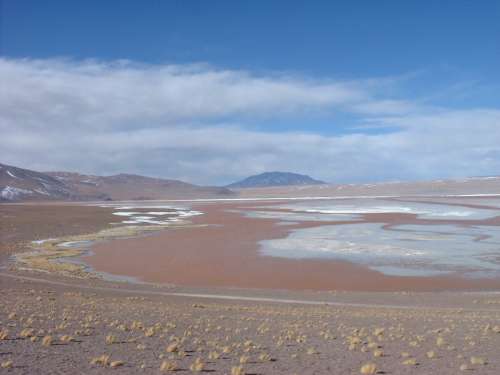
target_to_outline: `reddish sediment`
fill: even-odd
[[[345,224],[350,221],[323,222],[306,221],[289,225],[278,225],[279,220],[247,217],[233,209],[254,209],[263,203],[213,203],[194,205],[194,209],[203,211],[204,215],[192,218],[193,224],[209,224],[202,226],[164,230],[150,236],[115,240],[93,245],[93,254],[84,260],[97,271],[134,277],[146,282],[161,283],[170,283],[187,286],[209,287],[266,288],[277,289],[304,290],[396,291],[401,290],[427,291],[444,290],[500,290],[500,279],[469,279],[456,276],[424,277],[409,277],[389,276],[360,265],[342,261],[322,259],[292,259],[260,255],[259,241],[286,237],[291,230],[327,225]],[[374,214],[363,216],[363,222],[384,223],[389,226],[398,223],[420,223],[416,215],[398,214]]]

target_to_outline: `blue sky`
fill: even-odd
[[[1,161],[39,169],[75,169],[90,173],[115,173],[123,171],[183,179],[200,183],[225,183],[251,173],[278,169],[293,170],[334,182],[356,182],[395,179],[403,180],[500,174],[500,100],[500,1],[344,1],[88,1],[84,2],[1,0],[0,77],[5,84],[6,95],[0,96],[2,142],[0,154]],[[71,146],[65,147],[60,137],[73,139]],[[58,148],[48,156],[47,150]]]

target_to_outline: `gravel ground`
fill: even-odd
[[[124,374],[141,373],[151,374],[170,373],[170,368],[180,373],[207,372],[228,374],[359,374],[363,365],[374,364],[376,371],[365,366],[365,373],[410,374],[500,374],[500,294],[460,294],[461,308],[449,308],[446,302],[438,304],[434,293],[418,295],[419,309],[411,309],[411,297],[387,293],[379,295],[378,303],[384,305],[401,305],[391,307],[335,306],[192,298],[175,296],[147,295],[145,291],[159,292],[157,288],[144,287],[137,290],[118,291],[99,289],[83,289],[78,286],[54,285],[0,276],[2,299],[0,314],[0,352],[1,372],[16,374],[90,374],[115,372]],[[343,293],[337,301],[364,302],[363,294]],[[281,292],[279,298],[287,297],[287,292]],[[424,308],[427,298],[431,307]],[[306,292],[300,298],[307,298]]]

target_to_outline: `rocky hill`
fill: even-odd
[[[48,172],[42,173],[7,165],[0,164],[0,201],[31,201],[54,200],[79,201],[98,200],[136,200],[169,199],[218,198],[231,196],[236,194],[229,189],[222,187],[199,186],[176,180],[154,178],[128,174],[121,174],[109,176],[102,176],[88,175],[70,172]]]

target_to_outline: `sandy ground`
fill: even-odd
[[[0,270],[0,373],[29,374],[172,373],[169,369],[184,373],[203,371],[219,374],[359,374],[363,365],[374,364],[372,373],[403,374],[500,374],[500,293],[434,292],[327,292],[275,289],[246,289],[221,287],[161,286],[106,282],[101,280],[80,280],[31,272]],[[95,212],[77,208],[43,207],[14,209],[1,206],[2,224],[8,223],[10,230],[2,229],[2,253],[22,250],[22,243],[35,239],[88,232],[107,226],[112,215],[104,208],[100,222],[89,220]],[[256,223],[235,223],[236,236],[245,239],[242,246],[248,246],[246,256],[251,267],[252,232],[275,227],[264,221],[262,229]],[[232,239],[220,232],[212,238],[221,246]],[[205,256],[186,246],[181,249],[190,255]],[[167,232],[141,238],[154,241]],[[57,218],[47,219],[43,212],[56,214]],[[73,222],[72,217],[77,212],[83,216]],[[227,215],[227,225],[237,218]],[[295,269],[303,274],[309,269]],[[167,234],[182,233],[177,229]],[[211,237],[200,237],[204,241]]]
[[[430,292],[411,295],[388,293],[370,293],[380,307],[368,306],[312,305],[289,303],[225,300],[213,298],[196,298],[162,295],[162,289],[138,289],[118,287],[102,290],[95,284],[87,287],[45,284],[41,282],[17,280],[0,276],[2,287],[2,304],[0,308],[0,328],[5,337],[0,342],[0,362],[10,368],[1,371],[16,374],[89,374],[110,372],[127,373],[163,373],[160,369],[163,363],[165,372],[170,364],[182,373],[194,371],[193,364],[198,360],[202,371],[224,374],[236,374],[239,369],[248,374],[358,374],[363,365],[373,363],[379,371],[389,374],[455,374],[461,372],[475,374],[497,374],[500,370],[500,298],[499,294],[457,295],[462,308],[448,308],[446,298],[440,299]],[[347,299],[365,301],[364,294],[347,293],[340,296],[330,296],[329,300],[340,302]],[[104,354],[110,359],[101,363],[94,363]],[[415,298],[420,301],[418,308],[410,308]],[[427,298],[435,307],[424,307]],[[165,289],[166,294],[176,289]],[[395,304],[400,307],[383,307]]]

